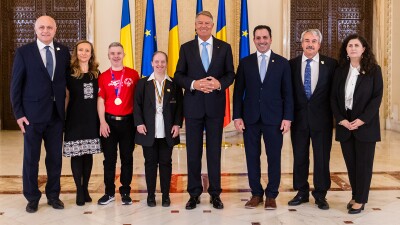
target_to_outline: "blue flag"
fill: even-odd
[[[196,16],[199,12],[203,11],[203,7],[202,0],[197,0],[196,11]]]
[[[247,0],[241,0],[241,11],[240,30],[240,41],[239,56],[239,60],[249,55],[250,54],[249,41],[249,34],[248,15],[247,4]]]
[[[153,0],[147,0],[146,15],[145,19],[144,34],[143,43],[142,64],[142,68],[141,70],[142,76],[149,76],[153,73],[153,69],[151,65],[152,57],[153,54],[156,50],[157,52],[156,34],[155,17]]]

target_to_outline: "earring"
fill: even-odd
[[[349,60],[349,56],[347,54],[347,60]]]

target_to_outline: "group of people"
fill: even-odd
[[[252,195],[244,207],[255,208],[262,203],[267,210],[278,208],[276,203],[281,175],[281,152],[284,134],[290,130],[294,157],[293,174],[293,185],[298,194],[287,204],[294,206],[308,202],[310,187],[308,180],[310,139],[312,144],[314,160],[314,188],[311,192],[319,209],[330,209],[325,196],[331,185],[329,165],[334,117],[336,122],[336,140],[340,142],[352,189],[352,196],[347,208],[351,214],[360,213],[368,199],[376,141],[380,141],[379,111],[383,90],[382,74],[369,45],[364,38],[356,34],[348,36],[343,42],[340,52],[339,62],[319,53],[322,37],[318,29],[305,30],[301,36],[303,54],[289,61],[271,50],[272,32],[270,27],[263,25],[255,26],[252,39],[258,52],[243,58],[240,62],[235,76],[231,46],[211,35],[214,24],[212,15],[207,10],[196,14],[195,25],[197,37],[181,46],[176,71],[172,79],[166,72],[168,60],[167,54],[161,51],[154,52],[151,64],[154,71],[149,77],[140,78],[136,71],[123,65],[124,49],[119,42],[109,44],[108,55],[111,64],[110,68],[101,73],[98,68],[93,46],[90,42],[83,40],[76,43],[71,58],[67,47],[53,41],[57,29],[55,20],[48,16],[40,16],[35,23],[36,41],[18,48],[15,54],[11,87],[11,101],[17,122],[24,136],[23,193],[28,202],[26,212],[37,212],[41,193],[38,187],[38,169],[42,139],[46,150],[47,182],[45,192],[49,205],[56,209],[63,209],[65,204],[59,199],[62,155],[71,158],[71,168],[76,187],[76,205],[82,205],[92,201],[88,189],[94,154],[103,152],[105,194],[98,200],[98,204],[105,205],[115,200],[115,179],[118,150],[121,162],[120,183],[119,190],[123,206],[133,204],[130,196],[133,167],[133,154],[135,143],[141,145],[143,149],[147,190],[147,206],[156,207],[156,189],[157,167],[159,169],[162,198],[162,206],[167,207],[171,204],[169,196],[172,168],[172,147],[180,142],[179,131],[185,117],[188,178],[187,190],[190,197],[185,207],[189,210],[196,208],[203,190],[201,175],[203,148],[203,133],[206,132],[206,154],[209,185],[210,204],[217,209],[225,208],[221,198],[221,148],[226,96],[224,91],[235,81],[233,99],[233,117],[235,128],[243,133],[249,183]],[[264,189],[261,184],[261,136],[264,140],[268,163],[268,186]]]

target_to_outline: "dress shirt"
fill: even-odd
[[[319,74],[319,53],[317,53],[312,59],[311,63],[310,61],[311,73],[311,93],[313,93],[315,89],[318,82]],[[304,78],[305,70],[308,58],[303,54],[302,57],[301,73],[302,79],[303,85],[304,83]]]
[[[37,40],[37,45],[43,62],[46,68],[47,59],[46,61],[46,50],[45,48],[47,45],[42,42],[38,39]],[[52,41],[48,46],[50,46],[50,48],[49,49],[53,57],[53,74],[51,75],[52,81],[54,78],[54,73],[56,64],[56,60],[54,47],[54,43]]]
[[[350,67],[348,75],[346,80],[345,87],[345,105],[346,109],[352,110],[353,106],[353,97],[355,88],[359,73],[360,67],[354,68],[350,63]]]
[[[153,72],[148,79],[148,81],[152,81],[152,83],[155,79],[156,83],[155,91],[156,93],[157,91],[162,98],[162,100],[160,104],[158,101],[157,93],[155,95],[156,108],[155,121],[155,138],[165,138],[165,130],[163,114],[162,112],[158,112],[157,108],[161,107],[162,109],[163,105],[163,99],[162,90],[165,82],[168,80],[172,82],[172,81],[168,75],[165,75],[163,80],[160,84],[157,80],[156,81],[155,78],[154,72]]]
[[[213,42],[213,38],[211,35],[210,38],[208,40],[204,41],[202,39],[198,38],[197,37],[199,50],[200,56],[201,59],[201,53],[203,49],[203,45],[202,44],[203,42],[207,42],[209,44],[207,45],[206,46],[209,58],[209,63],[211,63],[212,57]],[[196,89],[194,89],[194,84],[195,80],[193,80],[191,84],[190,90],[192,91]]]
[[[271,49],[269,49],[266,53],[262,53],[258,51],[257,52],[258,67],[260,72],[260,66],[262,58],[262,56],[261,55],[263,54],[267,56],[265,57],[266,63],[266,70],[265,70],[266,72],[269,64],[269,62],[271,55]]]

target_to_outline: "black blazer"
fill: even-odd
[[[290,129],[297,130],[303,130],[308,128],[311,130],[319,131],[324,130],[331,130],[333,126],[333,117],[330,102],[330,96],[333,77],[337,66],[337,61],[329,57],[319,54],[319,72],[317,85],[309,101],[305,93],[301,74],[302,60],[302,55],[292,59],[289,61],[291,68],[292,80],[294,96],[294,120]]]
[[[225,89],[229,87],[233,82],[235,74],[234,74],[232,50],[229,44],[213,37],[213,46],[212,57],[207,73],[205,70],[201,60],[197,38],[182,45],[180,49],[179,59],[177,65],[174,80],[179,85],[185,89],[184,98],[184,116],[188,118],[201,118],[206,115],[213,118],[224,117],[225,111]],[[214,76],[221,84],[221,90],[206,94],[198,90],[191,91],[190,88],[192,81],[204,78],[209,76]]]
[[[11,101],[16,120],[25,116],[30,123],[42,123],[50,121],[53,109],[54,98],[59,116],[64,122],[65,116],[66,79],[70,72],[70,54],[68,48],[54,41],[55,55],[55,67],[53,81],[51,80],[41,57],[36,40],[17,49],[15,54],[10,91]]]
[[[354,93],[353,98],[352,116],[349,121],[350,122],[358,118],[366,123],[356,130],[350,131],[345,127],[340,125],[336,126],[336,141],[346,141],[351,135],[352,132],[357,140],[368,142],[375,142],[381,140],[380,132],[379,109],[381,103],[383,92],[383,81],[381,69],[379,65],[375,65],[369,73],[364,74],[362,73],[358,76]],[[345,104],[345,83],[350,67],[349,62],[345,65],[337,68],[335,73],[331,96],[331,105],[334,116],[337,122],[347,119]]]
[[[280,125],[283,119],[293,121],[293,102],[290,66],[287,60],[283,57],[272,52],[268,65],[264,82],[261,82],[258,65],[257,54],[254,53],[242,59],[239,64],[234,88],[233,101],[233,119],[242,118],[245,124],[253,124],[259,121],[260,116],[264,125]]]
[[[134,122],[135,126],[144,124],[148,130],[146,135],[141,134],[136,131],[135,139],[135,143],[144,146],[152,146],[155,138],[155,124],[156,100],[155,89],[153,81],[148,81],[148,77],[144,77],[138,81],[135,92],[134,103]],[[178,136],[172,139],[171,130],[174,125],[182,126],[183,117],[182,114],[182,89],[173,82],[166,80],[163,104],[163,114],[166,140],[169,146],[172,147],[180,142],[180,137]]]

